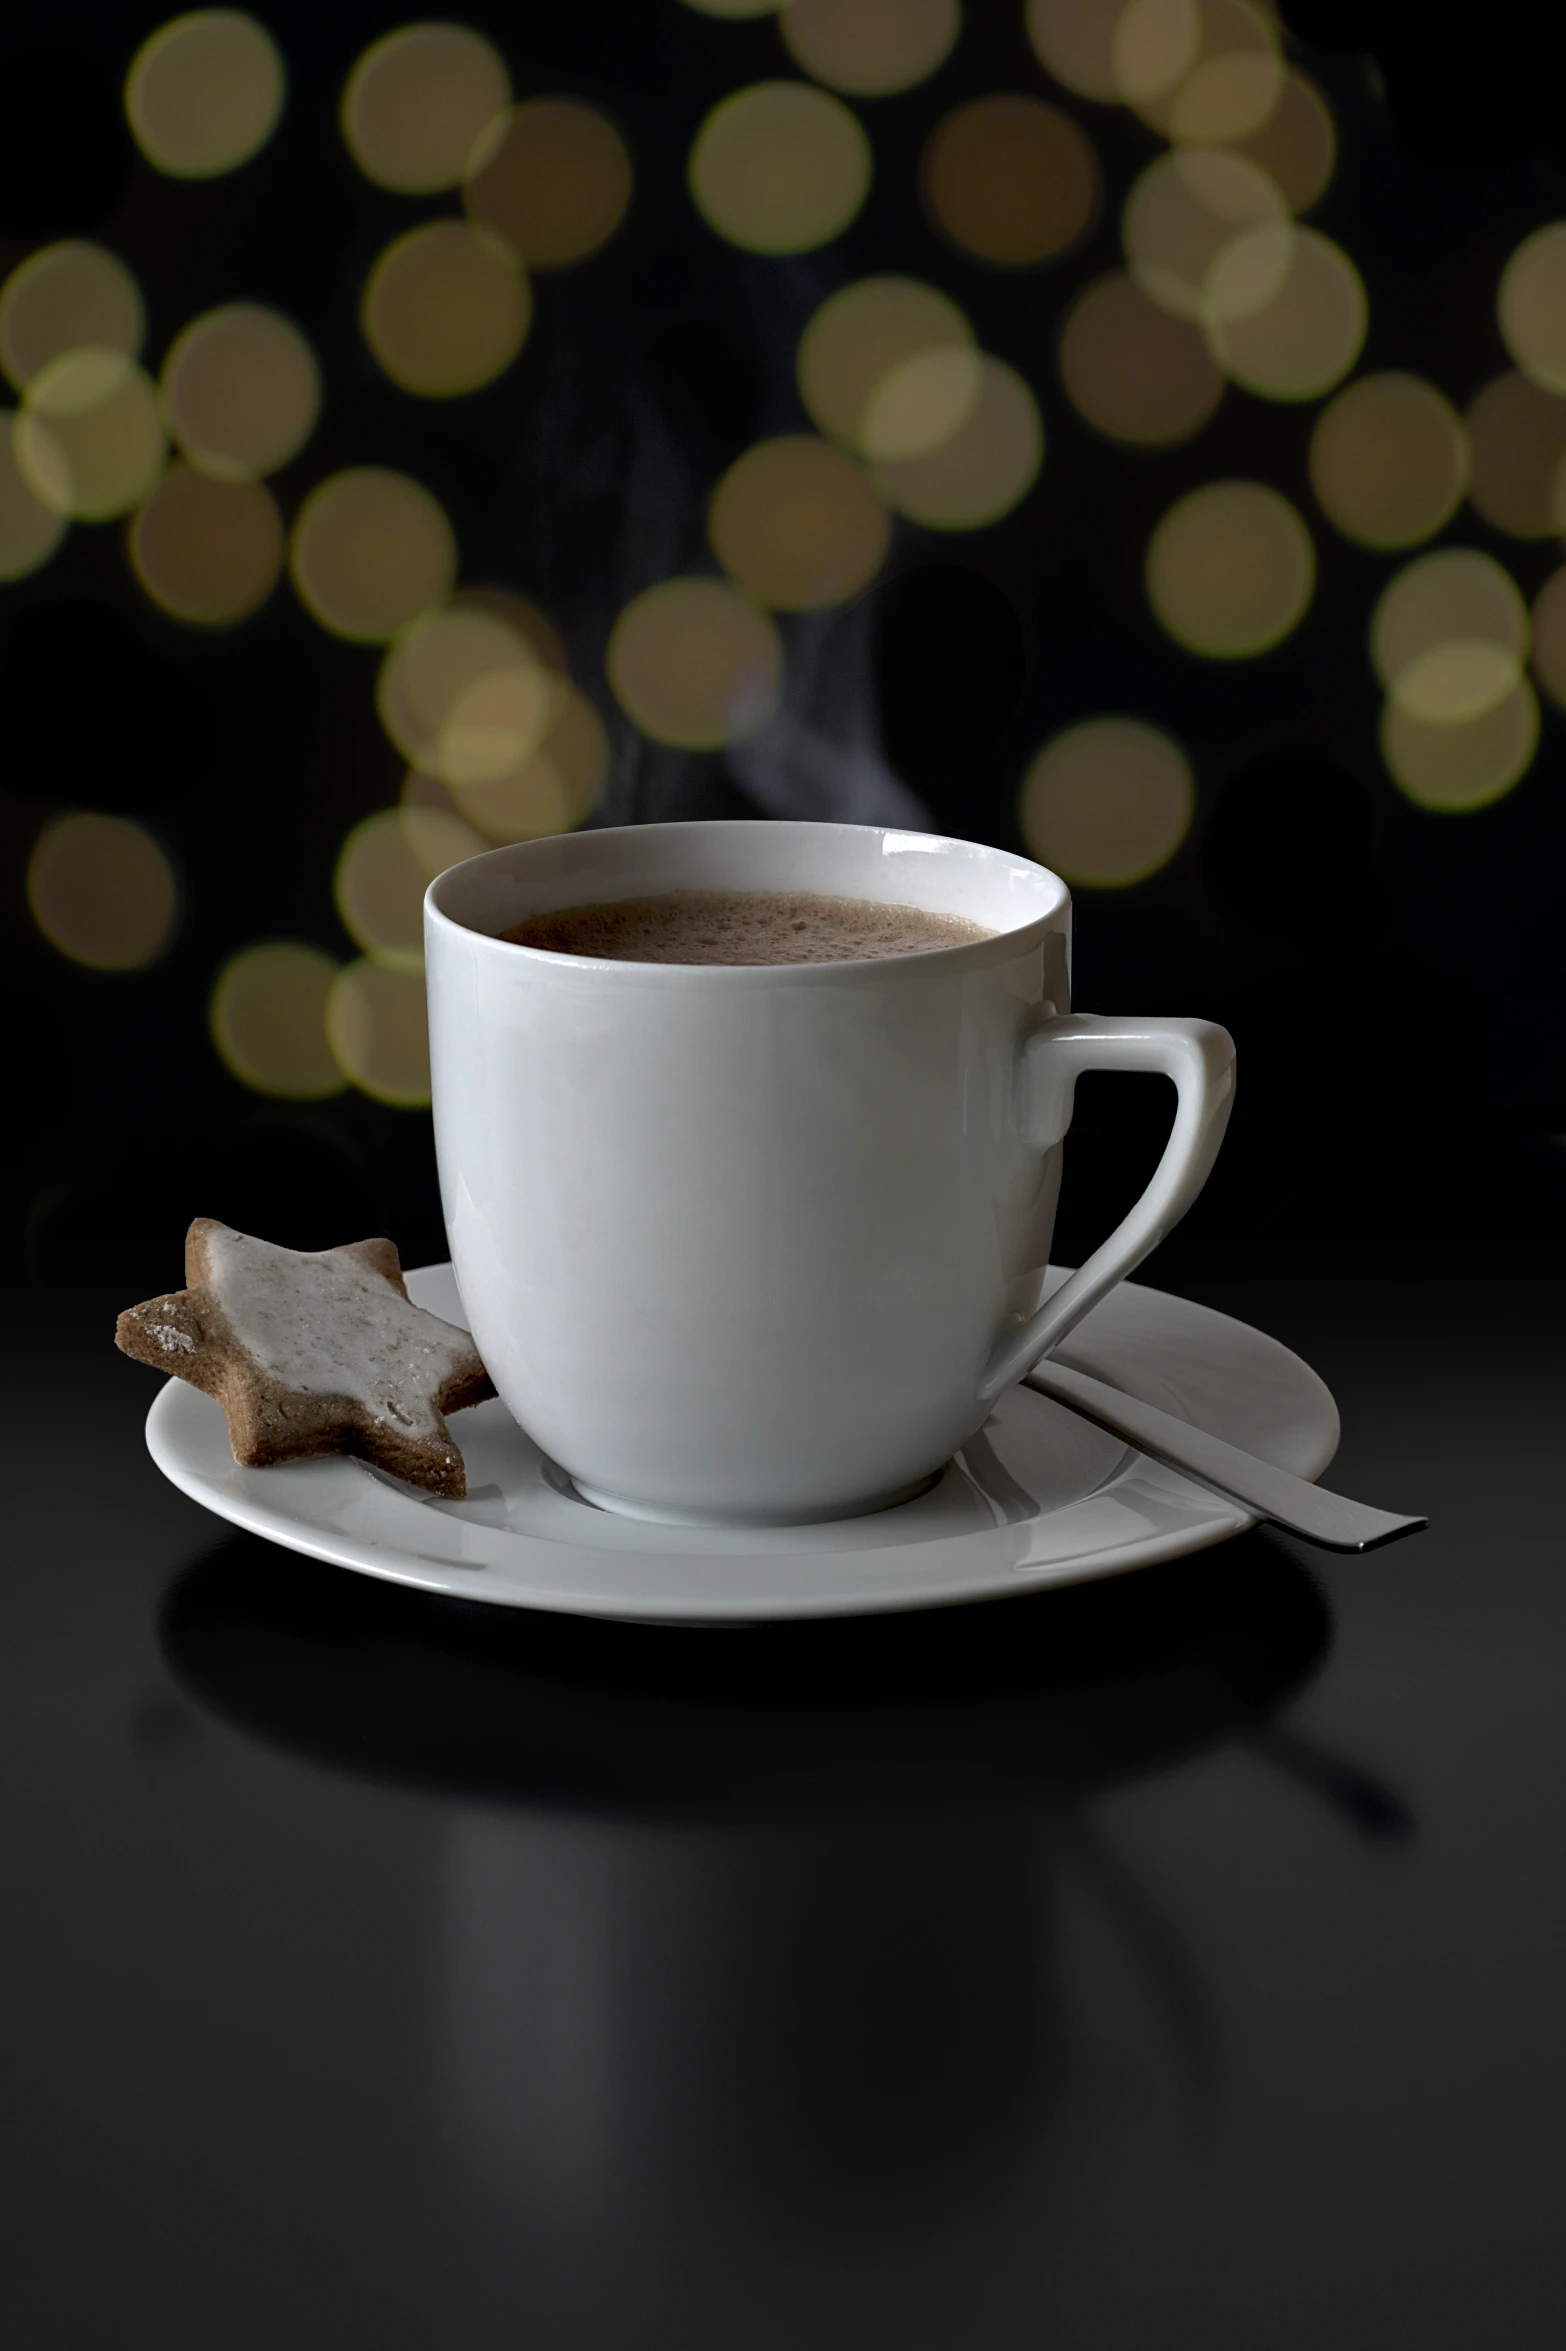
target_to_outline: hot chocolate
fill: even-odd
[[[966,944],[994,934],[966,918],[906,905],[800,891],[680,890],[645,898],[571,906],[535,916],[502,935],[517,944],[595,959],[694,965],[781,965],[877,959]]]

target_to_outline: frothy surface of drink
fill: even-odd
[[[694,965],[785,965],[886,958],[964,944],[995,935],[985,927],[961,917],[905,905],[807,892],[682,890],[639,899],[572,906],[532,917],[501,936],[517,944],[595,959]]]

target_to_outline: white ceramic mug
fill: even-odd
[[[1095,1018],[1068,1012],[1071,900],[1060,878],[1020,856],[919,832],[745,820],[597,830],[503,847],[447,870],[428,890],[426,936],[435,1135],[451,1253],[474,1336],[502,1400],[587,1499],[629,1515],[691,1523],[795,1523],[864,1513],[918,1489],[984,1421],[992,1403],[1152,1249],[1197,1195],[1218,1150],[1233,1098],[1233,1045],[1224,1030],[1197,1020]],[[525,949],[497,935],[541,911],[687,888],[814,892],[903,904],[968,918],[996,935],[901,957],[794,966],[652,966]],[[1151,1182],[1129,1217],[1039,1309],[1076,1076],[1090,1068],[1162,1071],[1178,1089],[1173,1133]]]

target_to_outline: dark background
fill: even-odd
[[[1053,372],[1056,322],[1078,286],[1117,262],[1117,201],[1157,144],[1130,118],[1047,91],[1088,127],[1108,183],[1098,227],[1054,268],[1001,280],[954,261],[922,220],[912,166],[931,123],[964,95],[1046,88],[1010,0],[969,0],[961,47],[929,86],[870,106],[877,192],[840,252],[754,263],[705,233],[682,192],[691,130],[722,91],[781,69],[775,33],[648,0],[462,11],[504,48],[519,91],[573,89],[611,109],[636,152],[637,205],[600,260],[547,281],[522,359],[490,392],[441,406],[395,393],[357,339],[357,288],[387,238],[448,204],[397,201],[357,178],[335,131],[342,78],[391,11],[265,7],[293,80],[277,138],[231,178],[178,185],[134,158],[117,95],[152,8],[13,13],[0,48],[0,271],[58,234],[92,235],[127,257],[149,297],[148,365],[197,311],[251,295],[306,327],[328,383],[318,432],[274,487],[286,513],[339,465],[384,462],[426,480],[458,524],[464,581],[510,583],[549,607],[607,720],[602,631],[622,596],[701,557],[704,495],[734,449],[792,424],[791,339],[833,283],[895,267],[949,287],[1040,396],[1050,447],[1039,486],[999,528],[953,540],[903,529],[872,609],[882,737],[937,826],[1014,846],[1016,780],[1038,743],[1079,715],[1138,710],[1191,750],[1201,809],[1175,862],[1135,890],[1079,893],[1077,993],[1087,1007],[1215,1014],[1239,1039],[1242,1095],[1216,1179],[1149,1271],[1305,1354],[1341,1407],[1340,1490],[1431,1516],[1431,1532],[1363,1559],[1309,1554],[1263,1531],[1136,1576],[922,1616],[726,1632],[596,1624],[397,1591],[222,1528],[157,1474],[141,1437],[153,1383],[109,1349],[113,1308],[170,1284],[196,1212],[309,1247],[385,1230],[414,1262],[444,1254],[426,1118],[347,1092],[317,1108],[265,1103],[227,1074],[207,1031],[213,975],[238,947],[283,935],[348,956],[330,885],[342,836],[402,782],[371,701],[377,654],[320,635],[285,585],[236,632],[181,630],[141,598],[118,525],[83,529],[2,603],[0,789],[13,1115],[3,1164],[12,1344],[0,1629],[1,2308],[20,2351],[514,2350],[832,2351],[1555,2351],[1566,2333],[1561,2247],[1566,1794],[1561,1547],[1561,715],[1519,787],[1488,812],[1440,818],[1410,806],[1380,767],[1364,623],[1396,560],[1355,551],[1316,515],[1304,470],[1312,414],[1229,393],[1201,435],[1166,455],[1115,449],[1075,418]],[[1523,235],[1566,212],[1560,44],[1532,9],[1488,5],[1454,29],[1425,11],[1290,6],[1291,54],[1331,101],[1341,159],[1315,219],[1355,257],[1372,299],[1364,367],[1418,370],[1461,407],[1508,364],[1493,319],[1497,275]],[[1220,668],[1178,653],[1141,601],[1146,533],[1184,488],[1238,472],[1275,482],[1312,524],[1321,582],[1305,624],[1270,657]],[[122,977],[70,964],[32,926],[23,875],[42,824],[84,805],[142,818],[178,866],[182,922],[163,961]],[[1101,1235],[1157,1149],[1162,1088],[1083,1089],[1057,1253]],[[721,762],[642,752],[621,726],[609,814],[756,813]],[[1561,552],[1502,539],[1464,507],[1443,538],[1493,551],[1530,598]],[[653,514],[584,493],[654,440],[665,455]]]
[[[970,5],[957,52],[928,84],[860,107],[877,154],[873,196],[839,247],[781,262],[740,255],[704,229],[684,192],[683,159],[696,123],[724,90],[791,68],[770,22],[717,23],[678,5],[466,9],[506,54],[519,92],[569,90],[602,103],[624,128],[638,167],[632,214],[599,258],[542,282],[528,348],[494,387],[461,401],[418,402],[387,383],[357,335],[356,290],[387,237],[456,201],[391,197],[358,177],[335,126],[344,75],[395,11],[267,9],[292,77],[281,129],[248,167],[209,183],[164,180],[132,148],[118,104],[126,64],[158,13],[78,5],[12,28],[0,71],[0,268],[61,233],[91,234],[131,262],[149,299],[148,365],[192,314],[238,296],[274,303],[305,327],[324,363],[326,406],[312,441],[272,484],[285,512],[341,464],[386,462],[428,483],[457,524],[463,580],[516,586],[546,604],[618,740],[606,818],[759,813],[718,757],[647,752],[617,715],[601,674],[604,633],[619,601],[649,580],[703,561],[703,501],[722,465],[757,435],[800,426],[791,357],[800,324],[835,283],[892,268],[947,286],[1041,398],[1049,451],[1036,489],[997,527],[953,536],[900,525],[886,579],[869,592],[875,653],[867,678],[888,755],[939,828],[1017,848],[1016,783],[1034,748],[1072,718],[1129,708],[1170,729],[1193,756],[1200,814],[1174,863],[1136,889],[1079,893],[1077,997],[1089,1009],[1200,1012],[1227,1022],[1241,1048],[1241,1101],[1221,1168],[1168,1260],[1243,1237],[1273,1255],[1363,1241],[1378,1252],[1555,1246],[1565,1164],[1558,926],[1563,718],[1546,707],[1541,751],[1522,783],[1492,809],[1449,817],[1411,806],[1380,766],[1365,621],[1396,563],[1343,541],[1313,507],[1304,464],[1314,405],[1272,404],[1233,388],[1194,440],[1162,453],[1101,440],[1065,401],[1052,362],[1058,319],[1078,288],[1118,261],[1118,203],[1159,143],[1132,116],[1050,87],[1009,0]],[[201,1211],[309,1246],[386,1229],[411,1263],[443,1253],[426,1118],[348,1093],[315,1108],[263,1102],[224,1070],[206,1030],[214,972],[254,938],[297,937],[346,953],[330,892],[335,851],[353,821],[396,800],[401,769],[372,712],[375,652],[325,638],[282,583],[256,618],[226,634],[179,627],[141,597],[114,525],[76,528],[46,568],[4,593],[0,649],[4,942],[20,1120],[6,1170],[8,1244],[20,1269],[49,1282],[116,1265],[150,1289],[173,1278],[183,1224]],[[1286,10],[1289,54],[1327,96],[1340,137],[1336,176],[1311,218],[1351,252],[1369,287],[1372,326],[1359,369],[1410,368],[1462,405],[1509,364],[1494,318],[1495,280],[1522,235],[1566,210],[1566,169],[1553,104],[1557,40],[1530,11],[1487,10],[1456,42],[1417,11],[1301,5]],[[1089,236],[1052,267],[988,275],[941,245],[918,206],[915,163],[931,124],[961,98],[1006,87],[1048,95],[1084,123],[1104,167],[1106,198]],[[1204,664],[1160,633],[1139,584],[1148,530],[1184,489],[1232,473],[1273,481],[1312,523],[1320,584],[1303,626],[1262,660]],[[151,970],[118,976],[73,967],[33,927],[22,886],[29,847],[51,812],[102,805],[143,817],[177,865],[183,909],[173,944]],[[1093,1082],[1082,1097],[1056,1253],[1077,1256],[1138,1186],[1161,1129],[1161,1092]],[[1495,552],[1530,597],[1559,562],[1558,546],[1505,540],[1464,505],[1441,540]],[[650,441],[665,454],[650,508],[620,494]]]

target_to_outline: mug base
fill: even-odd
[[[559,1490],[609,1514],[660,1525],[742,1529],[837,1523],[895,1508],[924,1494],[938,1482],[945,1469],[945,1463],[939,1469],[895,1491],[824,1514],[819,1507],[791,1512],[769,1511],[750,1513],[672,1509],[614,1494],[582,1483],[557,1468],[550,1480]]]

